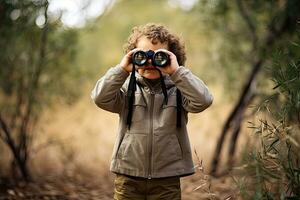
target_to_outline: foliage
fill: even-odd
[[[268,70],[270,77],[274,83],[273,94],[260,106],[266,108],[259,111],[267,111],[267,119],[260,120],[259,124],[251,122],[251,127],[260,140],[259,148],[252,150],[244,162],[246,163],[243,173],[249,178],[243,184],[248,185],[248,190],[241,192],[244,198],[252,196],[256,199],[282,199],[287,198],[300,199],[300,158],[299,154],[300,146],[300,106],[300,64],[299,59],[295,60],[290,60],[286,59],[290,55],[282,54],[277,54],[274,58],[274,67]]]
[[[0,126],[0,138],[7,144],[13,155],[14,159],[12,163],[12,167],[16,166],[20,168],[23,178],[30,178],[27,168],[27,162],[30,157],[30,147],[35,131],[35,126],[44,108],[57,103],[61,100],[68,103],[72,103],[80,94],[80,87],[83,83],[80,77],[81,73],[80,68],[76,65],[77,43],[78,38],[76,30],[64,29],[59,22],[51,20],[51,16],[47,14],[48,1],[44,0],[35,1],[29,0],[22,1],[16,0],[7,0],[1,1],[0,8],[1,12],[0,17],[0,48],[3,50],[0,55]]]
[[[211,36],[210,39],[212,42],[213,50],[212,65],[225,74],[225,85],[227,90],[240,91],[242,85],[241,80],[248,75],[251,68],[252,61],[257,56],[255,51],[260,51],[259,56],[262,56],[267,63],[272,61],[272,56],[275,50],[280,48],[283,49],[286,44],[294,41],[297,35],[294,24],[288,24],[286,28],[286,33],[280,40],[276,41],[274,45],[270,46],[265,46],[264,42],[270,28],[275,27],[279,27],[287,17],[295,17],[299,11],[299,2],[294,0],[272,1],[247,1],[237,0],[233,1],[225,0],[216,0],[212,1],[199,1],[198,5],[194,8],[193,12],[197,13],[196,16],[200,23],[205,23],[207,34]],[[266,84],[264,76],[259,80],[262,85]],[[233,92],[228,95],[235,96],[237,95]]]
[[[290,59],[290,56],[278,55],[277,59],[274,64],[274,69],[269,72],[275,85],[273,89],[277,89],[279,94],[282,96],[281,103],[281,108],[280,112],[273,113],[273,116],[277,116],[277,118],[281,120],[300,124],[300,91],[299,93],[300,85],[300,59],[299,54],[297,61],[292,60],[288,61],[285,60]],[[284,59],[278,61],[278,58],[284,58]],[[283,62],[287,62],[287,64],[283,66]],[[278,104],[278,96],[276,104]],[[274,108],[274,103],[272,103]]]
[[[0,41],[1,49],[6,49],[0,55],[0,79],[1,95],[8,97],[16,96],[19,87],[24,86],[24,93],[28,92],[32,75],[37,68],[40,57],[40,53],[42,32],[42,27],[36,26],[36,19],[41,16],[45,8],[42,1],[31,1],[7,1],[2,5],[5,17],[1,18]],[[65,29],[56,21],[48,24],[48,28],[45,60],[42,67],[42,72],[39,85],[39,98],[36,103],[49,103],[54,98],[63,94],[67,97],[77,97],[79,90],[72,85],[80,81],[79,77],[80,69],[76,64],[77,44],[78,36],[76,30],[69,29]],[[12,107],[5,104],[9,103],[2,98],[1,107],[5,108]],[[12,13],[18,13],[15,20]]]

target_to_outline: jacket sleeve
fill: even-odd
[[[182,66],[180,66],[170,77],[171,79],[175,84],[177,88],[181,91],[182,95],[182,101],[184,109],[188,112],[195,113],[201,112],[207,108],[211,105],[213,101],[213,97],[208,88],[204,83],[204,82],[197,77],[188,69]]]
[[[97,106],[105,110],[116,113],[120,113],[121,110],[124,103],[125,95],[124,90],[123,92],[122,86],[126,80],[129,74],[129,73],[124,70],[119,66],[117,65],[116,67],[110,68],[107,72],[102,78],[98,80],[94,88],[91,93],[91,97]]]

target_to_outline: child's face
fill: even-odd
[[[138,42],[137,44],[137,48],[139,48],[143,50],[144,51],[152,50],[155,51],[159,49],[164,49],[168,50],[168,46],[167,43],[162,43],[158,42],[155,44],[152,43],[149,39],[145,37],[141,37]],[[156,79],[160,77],[160,75],[156,68],[152,65],[151,60],[150,58],[147,63],[143,66],[138,68],[138,73],[142,76],[148,79]]]

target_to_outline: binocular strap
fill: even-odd
[[[128,88],[127,96],[128,100],[128,111],[127,120],[126,124],[128,125],[128,129],[130,129],[132,117],[133,107],[134,96],[136,89],[136,83],[135,70],[135,66],[133,63],[133,66],[129,83]]]
[[[160,75],[160,79],[162,91],[164,96],[164,101],[167,106],[168,101],[168,97],[166,87],[164,80],[164,79],[160,70],[158,69],[157,69]]]
[[[134,96],[136,89],[136,83],[135,70],[135,66],[133,63],[133,66],[129,83],[128,88],[127,96],[128,100],[128,112],[126,124],[128,125],[128,129],[130,129],[132,119],[133,111],[133,105],[135,94]],[[177,89],[176,93],[177,111],[177,116],[176,127],[179,128],[181,127],[181,113],[182,105],[181,92]],[[168,103],[168,99],[166,86],[161,71],[157,69],[158,70],[160,75],[160,79],[162,90],[164,97],[164,103],[166,104]]]
[[[176,97],[177,111],[177,116],[176,127],[179,128],[181,127],[181,120],[182,104],[182,96],[180,91],[177,87],[176,93]]]

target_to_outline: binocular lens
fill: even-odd
[[[166,53],[162,52],[157,52],[154,57],[154,60],[157,66],[162,66],[166,65],[168,61],[168,57]]]
[[[140,65],[144,65],[147,61],[147,56],[144,52],[140,51],[139,51],[135,53],[133,59],[135,64]]]
[[[155,52],[151,50],[150,50],[146,52],[142,51],[138,51],[133,54],[132,61],[135,64],[139,66],[142,66],[146,64],[148,59],[151,59],[153,65],[156,66],[161,67],[165,67],[168,63],[169,59],[168,54],[165,53],[161,51]]]

